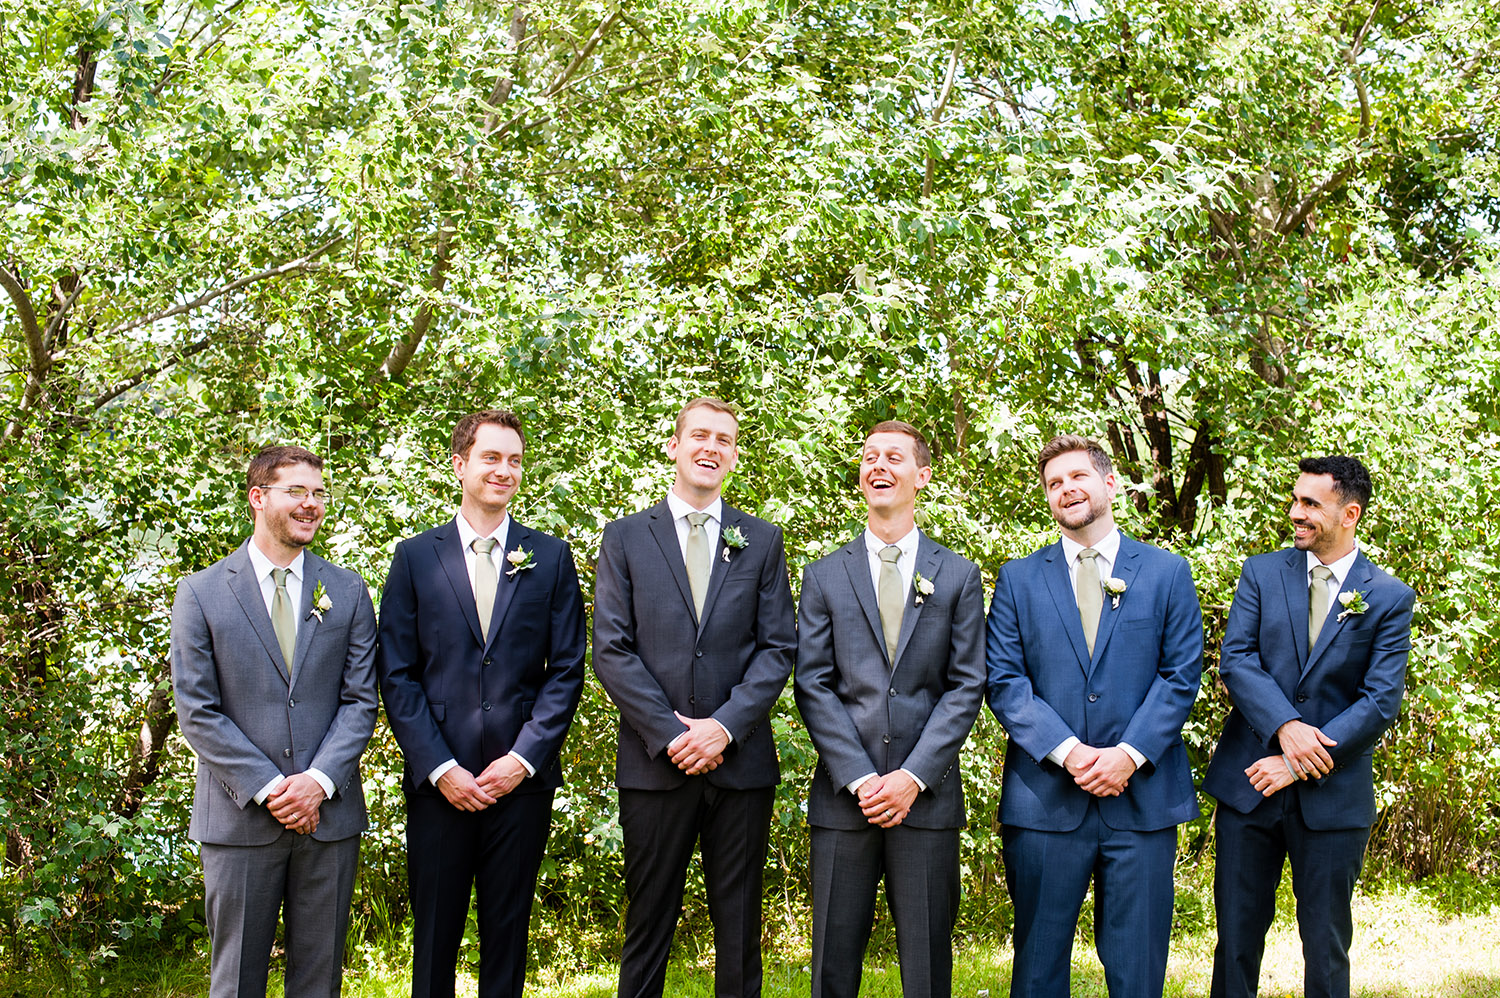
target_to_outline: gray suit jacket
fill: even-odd
[[[374,669],[375,619],[367,587],[360,576],[307,552],[294,660],[290,678],[244,544],[231,555],[180,582],[172,611],[171,660],[177,712],[182,731],[199,759],[189,837],[204,843],[247,846],[270,843],[284,828],[253,796],[278,774],[289,775],[316,768],[332,780],[337,793],[323,804],[315,839],[331,842],[361,833],[368,824],[357,762],[373,731],[377,705]],[[320,581],[333,604],[320,619],[312,613],[312,596]]]
[[[958,756],[981,707],[985,682],[983,596],[978,566],[921,535],[914,570],[933,585],[933,592],[918,599],[914,586],[903,618],[894,667],[889,663],[862,533],[853,542],[805,568],[799,612],[799,640],[795,685],[797,703],[821,759],[811,787],[808,815],[811,825],[858,830],[869,826],[847,784],[869,773],[882,774],[905,768],[925,784],[904,824],[920,828],[954,828],[966,823]]]
[[[775,743],[768,717],[790,673],[796,648],[795,617],[780,527],[724,504],[723,527],[740,529],[748,543],[736,551],[716,537],[713,566],[701,621],[695,617],[686,570],[668,504],[664,502],[607,525],[603,533],[595,587],[593,662],[602,684],[621,712],[616,771],[617,787],[667,791],[691,779],[674,766],[664,748],[684,730],[673,711],[692,718],[716,718],[733,736],[721,766],[700,778],[725,789],[773,787],[781,779]]]

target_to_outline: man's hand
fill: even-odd
[[[1075,779],[1085,773],[1094,763],[1098,757],[1100,750],[1079,742],[1069,752],[1064,761],[1064,767]]]
[[[1295,778],[1285,758],[1279,754],[1260,758],[1244,771],[1253,786],[1265,796],[1269,797],[1294,782]]]
[[[320,807],[325,798],[324,790],[312,776],[305,772],[286,777],[266,798],[265,805],[274,817],[287,828],[299,834],[310,834],[316,830],[320,817]]]
[[[438,780],[437,786],[449,803],[463,811],[476,812],[484,809],[495,802],[496,798],[479,785],[471,773],[460,765],[455,765],[442,774]]]
[[[1336,746],[1337,742],[1327,737],[1316,727],[1297,720],[1291,720],[1282,725],[1277,732],[1282,751],[1291,767],[1296,778],[1301,779],[1310,776],[1324,776],[1333,770],[1334,763],[1326,748]]]
[[[515,789],[528,774],[524,766],[511,755],[507,754],[492,761],[477,778],[479,788],[493,798],[497,800]]]
[[[688,729],[667,745],[668,755],[672,762],[689,775],[696,775],[714,770],[723,760],[723,750],[729,743],[729,738],[724,728],[712,718],[694,719],[674,711],[677,718]]]
[[[919,787],[907,773],[899,769],[882,776],[873,776],[859,786],[859,801],[862,811],[870,823],[882,828],[892,828],[900,825],[909,812],[919,792]]]
[[[1136,770],[1135,762],[1124,750],[1117,747],[1099,748],[1093,763],[1082,772],[1075,775],[1075,783],[1083,789],[1096,796],[1105,797],[1117,796],[1127,787],[1129,778]]]

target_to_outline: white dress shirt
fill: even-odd
[[[679,496],[674,491],[668,490],[667,499],[684,565],[687,559],[687,544],[691,528],[687,516],[692,513],[707,513],[709,518],[703,526],[709,540],[711,572],[714,557],[719,550],[723,503],[721,497],[717,497],[707,506],[700,510]],[[731,743],[734,737],[725,726],[715,718],[711,718],[720,726]],[[676,744],[677,738],[668,744],[669,749]]]
[[[1114,567],[1118,559],[1121,536],[1118,529],[1111,529],[1109,533],[1091,548],[1097,553],[1096,564],[1101,582],[1112,577]],[[1078,595],[1078,577],[1081,560],[1078,555],[1087,547],[1064,534],[1061,541],[1076,602]],[[1068,754],[1081,741],[1075,736],[1070,736],[1045,757],[1056,765],[1063,766]],[[1121,742],[1116,746],[1126,752],[1138,768],[1147,761],[1143,754],[1127,743]]]
[[[903,592],[910,593],[915,570],[915,562],[920,532],[914,525],[909,532],[893,543],[900,549],[896,564],[901,578]],[[882,565],[880,553],[888,544],[879,538],[867,527],[864,536],[868,564],[871,574],[872,585],[878,596],[879,588],[879,576]],[[871,772],[849,783],[846,788],[857,797],[859,786],[878,774]],[[921,792],[927,789],[925,783],[912,772],[902,767],[901,771],[907,774],[916,784]]]
[[[253,539],[246,547],[269,617],[274,597],[276,586],[271,570],[278,567],[261,551]],[[288,597],[293,608],[294,626],[300,630],[301,622],[297,612],[301,605],[305,560],[303,551],[299,551],[287,568],[286,586]],[[308,772],[324,791],[326,798],[331,798],[336,791],[330,778],[315,768],[310,768]],[[253,798],[256,803],[263,804],[268,795],[284,781],[285,777],[278,775],[260,790]]]
[[[509,526],[512,520],[507,513],[498,526],[488,534],[481,534],[471,526],[460,511],[455,516],[454,521],[458,532],[472,593],[475,582],[475,569],[478,558],[483,557],[471,547],[475,540],[493,538],[497,542],[487,557],[495,566],[497,580],[502,579],[506,564],[505,557]],[[457,765],[456,760],[451,758],[435,767],[429,775],[429,780],[435,787],[442,775]],[[507,753],[521,764],[529,776],[535,776],[535,769],[526,759],[514,751]]]

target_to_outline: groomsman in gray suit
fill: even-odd
[[[914,524],[916,496],[931,479],[930,449],[920,432],[905,422],[887,421],[873,427],[863,446],[859,482],[867,504],[867,529],[847,545],[805,568],[800,605],[795,697],[820,758],[813,780],[807,814],[812,827],[813,937],[811,994],[815,997],[856,998],[881,878],[896,928],[903,994],[911,998],[951,994],[952,932],[959,905],[959,841],[966,818],[958,757],[982,702],[985,678],[983,597],[978,566],[927,538]]]
[[[171,658],[178,722],[199,760],[189,836],[201,844],[211,948],[211,996],[265,995],[269,960],[279,914],[285,916],[286,995],[337,996],[361,831],[368,825],[357,762],[372,733],[376,714],[374,612],[364,579],[305,550],[324,519],[328,498],[319,457],[299,447],[268,447],[250,461],[246,486],[254,523],[252,537],[229,556],[180,582],[171,617]]]

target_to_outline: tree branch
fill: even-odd
[[[419,308],[411,329],[393,346],[377,372],[382,378],[392,379],[400,376],[410,363],[427,332],[435,313],[435,306],[430,302],[424,301]],[[441,293],[446,283],[447,274],[452,264],[455,231],[451,219],[445,219],[440,224],[435,257],[430,271],[428,289],[433,294]]]
[[[931,115],[932,126],[936,126],[940,121],[952,93],[962,47],[962,40],[955,42],[950,57],[940,95]],[[925,199],[930,196],[935,172],[935,160],[929,147],[926,156],[925,171],[922,195]]]
[[[510,51],[515,53],[524,38],[527,30],[528,22],[524,4],[518,3],[512,16],[510,28]],[[514,76],[510,75],[497,80],[487,102],[488,106],[496,109],[507,101],[514,86]],[[486,115],[481,132],[487,134],[495,129],[498,118],[498,110],[492,110]]]
[[[208,292],[188,302],[129,322],[110,330],[108,335],[116,335],[178,315],[192,311],[238,289],[263,280],[296,274],[316,269],[315,261],[343,243],[347,237],[339,236],[302,257],[241,278]]]
[[[26,381],[19,407],[20,412],[29,411],[39,397],[53,358],[45,346],[45,336],[38,322],[33,306],[25,289],[7,267],[0,265],[0,285],[9,295],[16,309],[22,328],[27,347],[29,362]],[[8,423],[4,436],[12,439],[20,434],[21,427],[20,418],[15,418]]]
[[[122,394],[136,387],[170,367],[193,355],[206,349],[213,341],[212,336],[205,336],[179,351],[176,355],[158,364],[145,368],[131,376],[120,380],[96,397],[87,407],[87,411],[91,413],[96,412]]]

